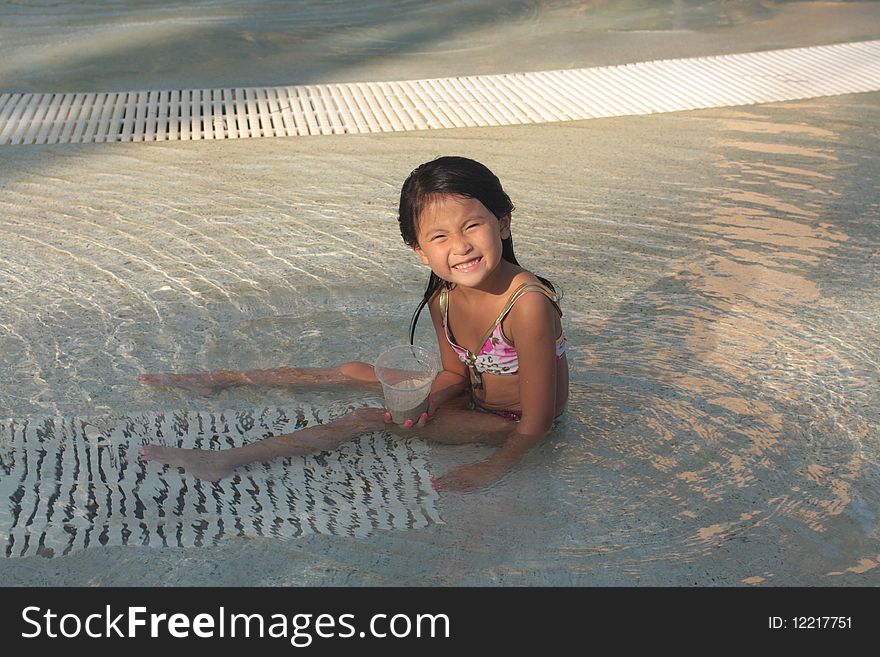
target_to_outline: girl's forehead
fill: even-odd
[[[422,231],[449,223],[453,224],[474,216],[494,216],[478,199],[453,195],[441,195],[430,198],[424,206],[418,218],[419,228]]]

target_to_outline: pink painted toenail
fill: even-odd
[[[413,423],[414,422],[410,419],[407,419],[404,424],[407,428],[412,427]]]

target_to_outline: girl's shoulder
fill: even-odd
[[[543,286],[543,285],[536,275],[527,270],[523,270],[514,276],[509,287],[508,292],[511,293],[523,285],[532,284],[537,284]]]
[[[561,299],[558,290],[549,287],[533,273],[526,270],[524,270],[513,277],[507,293],[508,296],[515,293],[521,288],[533,285],[539,287],[544,290],[549,294],[554,296],[557,302]]]
[[[512,279],[508,295],[508,306],[511,323],[515,323],[534,321],[537,317],[545,315],[550,308],[555,309],[553,314],[561,316],[562,312],[559,303],[561,298],[556,290],[549,287],[534,274],[525,270]]]

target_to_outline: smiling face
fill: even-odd
[[[477,287],[488,280],[502,261],[502,240],[510,237],[510,215],[499,219],[477,199],[453,195],[443,195],[437,197],[427,204],[418,219],[417,231],[418,245],[413,247],[424,265],[428,265],[437,276],[449,282],[468,287]]]

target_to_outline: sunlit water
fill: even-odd
[[[880,339],[878,153],[880,94],[862,94],[792,103],[540,126],[224,143],[84,145],[3,149],[0,176],[0,368],[0,406],[7,417],[132,413],[171,409],[219,409],[381,401],[353,391],[234,389],[210,398],[140,387],[135,378],[143,372],[334,364],[344,359],[373,360],[386,345],[403,340],[427,273],[400,240],[394,213],[400,183],[415,165],[442,153],[459,153],[482,159],[498,173],[517,206],[512,230],[521,263],[561,284],[571,371],[570,408],[561,426],[506,479],[481,494],[441,496],[437,507],[445,523],[418,530],[380,532],[367,539],[307,536],[293,540],[232,539],[213,549],[93,548],[65,557],[5,559],[0,570],[9,584],[770,584],[880,584],[878,452],[878,343]],[[487,456],[488,448],[433,446],[429,458],[433,474]],[[425,317],[416,338],[424,345],[434,338]]]

